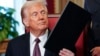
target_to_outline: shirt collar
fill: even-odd
[[[48,36],[48,30],[46,30],[45,34],[44,34],[40,36],[39,37],[40,41],[43,42],[45,41],[43,40],[46,40]],[[30,31],[30,40],[32,44],[33,44],[36,38]]]

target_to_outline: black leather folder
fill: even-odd
[[[88,22],[89,23],[91,20],[91,14],[86,11],[82,8],[70,1],[70,3],[69,1],[65,8],[62,14],[54,28],[53,31],[52,30],[47,41],[44,47],[49,50],[57,54],[58,54],[58,53],[62,48],[66,48],[74,52],[76,51],[75,44],[77,40],[78,39],[80,34]]]

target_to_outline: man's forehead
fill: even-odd
[[[46,9],[46,5],[42,4],[44,3],[38,2],[34,3],[30,2],[32,3],[27,3],[25,7],[24,8],[25,11],[31,13],[36,12],[40,12],[44,10],[44,11],[48,12],[47,7]]]

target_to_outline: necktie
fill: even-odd
[[[36,39],[35,40],[36,44],[35,45],[33,53],[33,56],[41,56],[40,49],[39,48],[39,44],[40,40],[38,38]]]

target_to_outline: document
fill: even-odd
[[[91,22],[91,14],[86,11],[82,8],[70,1],[69,1],[64,10],[62,14],[54,28],[53,31],[52,30],[47,41],[44,47],[49,50],[57,54],[59,53],[59,52],[62,48],[66,48],[74,52],[76,51],[75,44],[77,40],[78,39],[80,34],[86,25]]]

